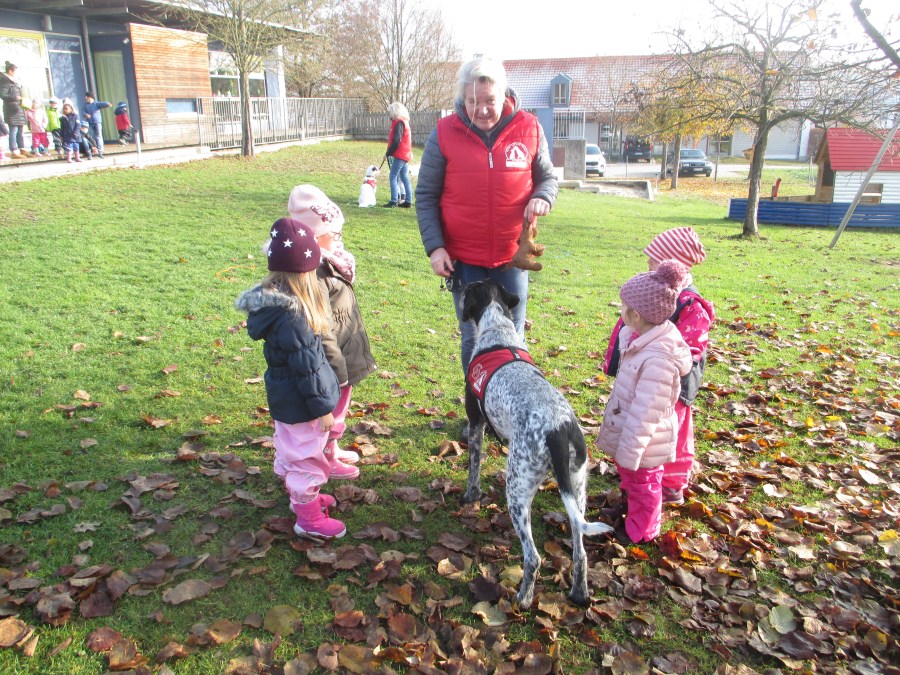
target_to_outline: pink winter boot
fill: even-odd
[[[338,459],[326,448],[323,454],[329,465],[330,470],[329,479],[341,479],[352,480],[358,478],[360,472],[357,467],[346,463]]]
[[[327,444],[325,451],[326,454],[331,453],[335,459],[345,464],[357,464],[360,460],[360,455],[353,451],[343,449],[338,446],[336,441],[332,440]]]
[[[293,529],[298,536],[310,536],[316,538],[341,538],[346,532],[346,527],[341,521],[328,517],[327,509],[323,509],[323,502],[317,498],[309,502],[294,505],[293,509],[296,515],[296,522]]]

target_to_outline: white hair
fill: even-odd
[[[463,64],[457,72],[457,101],[464,102],[467,86],[480,82],[484,82],[494,84],[496,88],[496,93],[501,99],[505,97],[508,86],[507,74],[502,63],[491,59],[480,57]]]
[[[387,110],[388,113],[392,119],[410,120],[409,112],[406,106],[399,102],[394,102],[388,105]]]

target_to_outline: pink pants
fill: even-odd
[[[625,469],[617,465],[620,478],[620,489],[627,494],[627,516],[625,522],[625,528],[628,535],[634,542],[649,541],[657,537],[660,533],[662,504],[662,481],[664,470],[663,466],[640,469],[636,471]]]
[[[683,490],[689,485],[695,454],[692,414],[692,407],[684,405],[680,400],[675,404],[675,413],[677,417],[678,427],[676,446],[676,456],[673,462],[664,465],[664,475],[662,481],[662,486],[670,489]]]
[[[37,150],[39,146],[43,146],[45,149],[49,147],[48,138],[48,134],[45,132],[32,132],[32,146],[35,151]]]
[[[327,483],[330,473],[330,467],[323,453],[329,435],[322,431],[320,421],[317,419],[309,422],[288,424],[275,421],[274,445],[275,449],[274,472],[283,478],[292,506],[310,501],[318,494],[320,486]]]
[[[346,385],[340,388],[340,395],[339,400],[332,413],[334,420],[334,424],[328,435],[328,441],[327,450],[330,454],[336,445],[338,440],[343,436],[346,428],[346,417],[348,412],[351,399],[352,385]]]

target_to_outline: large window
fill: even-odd
[[[21,85],[23,97],[45,101],[50,95],[51,91],[47,53],[43,36],[38,33],[0,29],[0,55],[3,55],[2,61],[8,61],[17,65],[16,78]]]
[[[233,59],[228,53],[219,51],[210,51],[209,55],[210,61],[210,72],[211,88],[214,96],[229,97],[239,97],[239,79],[238,72]],[[266,92],[264,71],[249,73],[249,83],[250,95],[254,97],[266,97]]]

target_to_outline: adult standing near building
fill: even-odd
[[[515,93],[509,89],[505,69],[501,63],[481,58],[465,63],[457,73],[458,85],[454,114],[441,119],[426,144],[419,173],[416,194],[416,208],[421,237],[435,274],[445,279],[453,297],[462,340],[461,351],[463,372],[468,369],[475,340],[475,329],[471,322],[461,322],[462,292],[465,285],[478,280],[491,279],[521,300],[511,313],[517,330],[524,339],[529,273],[519,268],[506,268],[516,251],[523,228],[533,226],[536,218],[549,213],[557,197],[558,187],[547,143],[537,117],[521,109]]]
[[[22,100],[22,88],[16,77],[17,66],[6,60],[4,71],[0,76],[0,97],[3,101],[3,116],[9,128],[9,149],[12,158],[20,158],[29,156],[24,144],[24,127],[27,121],[24,109],[21,104]]]
[[[389,105],[387,110],[391,118],[388,146],[385,156],[388,160],[390,168],[389,178],[390,192],[390,201],[383,206],[390,208],[396,207],[410,208],[412,204],[412,188],[408,171],[408,164],[412,159],[411,127],[409,121],[409,111],[403,103],[394,102]],[[399,199],[402,191],[403,199]]]
[[[89,91],[84,96],[85,103],[82,109],[82,117],[88,122],[90,130],[96,142],[99,157],[103,158],[104,147],[102,121],[100,110],[111,106],[111,102],[100,101],[96,101],[93,93]]]

